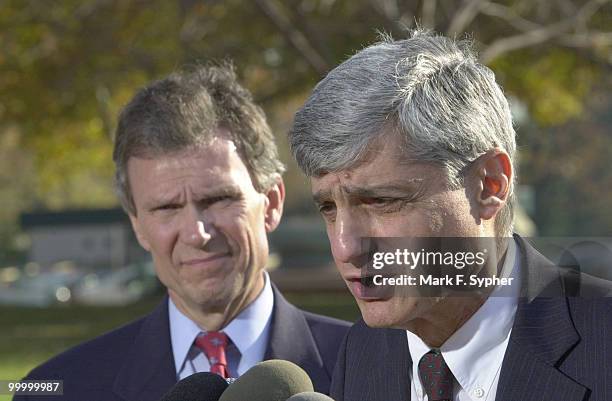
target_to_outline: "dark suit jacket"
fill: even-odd
[[[502,365],[496,397],[496,401],[612,401],[612,300],[607,282],[571,274],[563,274],[533,248],[520,238],[516,237],[521,251],[523,269],[522,295],[519,301],[514,324]],[[332,383],[331,395],[337,401],[409,401],[411,397],[410,371],[412,366],[405,330],[368,328],[362,320],[351,328],[342,345]]]
[[[154,401],[159,399],[177,382],[170,338],[167,297],[152,313],[139,320],[66,351],[31,371],[25,379],[60,379],[64,381],[64,396],[14,397],[15,401],[35,400],[98,401],[128,400],[133,401]],[[282,359],[294,362],[305,370],[312,380],[316,391],[328,393],[331,376],[340,344],[349,327],[346,322],[302,311],[287,302],[274,286],[274,305],[269,342],[264,359]]]

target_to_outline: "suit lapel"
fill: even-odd
[[[155,400],[161,398],[177,381],[171,346],[169,327],[168,308],[168,298],[164,297],[160,305],[144,320],[139,333],[135,339],[130,352],[126,357],[124,365],[118,368],[118,373],[112,390],[125,400]]]
[[[316,389],[330,388],[331,373],[326,370],[321,356],[309,326],[302,311],[287,302],[275,286],[273,284],[274,300],[274,306],[269,339],[264,359],[281,359],[290,361],[298,365],[308,373]]]
[[[340,399],[354,401],[411,401],[410,371],[412,364],[405,330],[380,328],[369,328],[362,319],[353,326],[353,333],[346,338],[347,344],[343,362],[343,372],[334,377],[340,378],[342,385],[340,392]]]
[[[397,401],[411,401],[411,393],[410,372],[412,368],[412,362],[408,346],[407,333],[403,330],[390,329],[385,332],[387,340],[385,343],[384,358],[388,363],[382,364],[387,370],[382,372],[381,382],[386,382],[387,395],[385,399]],[[387,367],[392,367],[390,372]]]
[[[521,264],[528,268],[523,270],[525,288],[529,288],[527,296],[520,299],[511,335],[502,366],[496,399],[500,401],[512,400],[533,401],[561,400],[568,401],[584,400],[587,389],[557,369],[580,339],[571,320],[566,297],[562,297],[563,289],[559,274],[554,275],[554,271],[549,270],[550,263],[535,250],[518,238],[522,254]],[[534,294],[545,294],[534,298]]]
[[[566,300],[562,298],[538,298],[529,303],[525,300],[520,301],[513,329],[502,366],[496,399],[500,401],[512,400],[533,401],[551,401],[556,400],[573,401],[584,400],[587,389],[567,376],[557,368],[564,358],[579,340],[578,336],[569,318]]]

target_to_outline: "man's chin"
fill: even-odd
[[[196,286],[183,287],[180,291],[175,291],[173,295],[169,290],[170,297],[176,302],[176,298],[180,298],[180,302],[191,308],[196,308],[202,312],[211,313],[218,313],[225,310],[233,298],[234,294],[225,287],[219,282],[213,282],[212,280],[205,283],[200,283]]]
[[[376,328],[386,328],[393,327],[397,322],[397,318],[393,314],[389,307],[388,303],[384,301],[376,301],[374,302],[369,302],[365,304],[359,303],[359,307],[363,318],[365,322],[369,327]]]
[[[358,303],[363,319],[368,326],[374,328],[387,328],[406,329],[407,323],[411,321],[416,317],[418,308],[414,302],[406,302],[406,299],[402,300],[405,302],[400,302],[395,298],[392,299],[366,302],[360,301]]]
[[[383,316],[377,315],[373,316],[369,315],[363,315],[364,321],[368,327],[375,328],[384,328],[405,329],[402,324],[400,319],[398,319],[392,316]]]

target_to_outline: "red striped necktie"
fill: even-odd
[[[226,349],[228,342],[228,338],[226,334],[222,332],[207,332],[209,333],[199,335],[195,341],[195,345],[207,356],[210,366],[210,372],[215,373],[226,379],[230,377],[227,365],[226,354]]]

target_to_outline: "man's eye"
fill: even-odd
[[[181,207],[177,204],[164,204],[166,205],[161,205],[153,209],[156,211],[173,210],[175,210]]]
[[[220,204],[223,202],[233,201],[234,197],[229,195],[220,195],[222,196],[218,196],[205,199],[202,203],[206,206],[211,206],[216,204]]]
[[[220,202],[225,201],[232,200],[232,197],[228,195],[224,195],[226,196],[222,196],[214,197],[212,200],[212,202]]]
[[[375,208],[375,209],[385,213],[392,213],[401,210],[406,203],[406,199],[396,198],[369,198],[362,200],[363,204],[369,207]]]
[[[393,203],[397,201],[397,199],[391,198],[366,198],[362,200],[362,204],[378,206],[387,205],[391,203]]]
[[[332,203],[325,203],[318,205],[318,207],[319,213],[325,217],[329,217],[333,215],[334,212],[335,214],[335,205]]]

